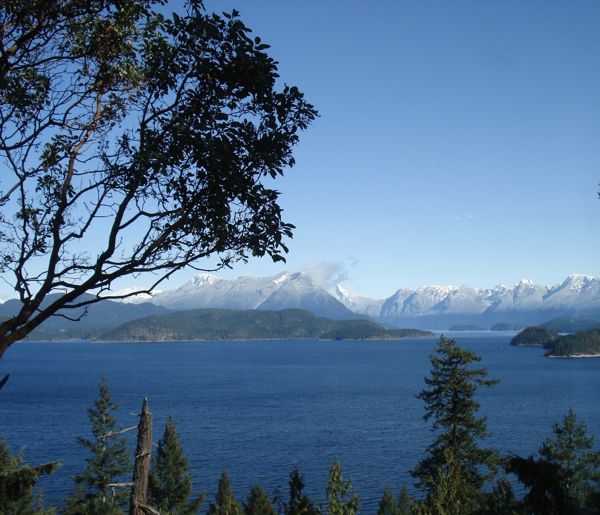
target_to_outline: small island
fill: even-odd
[[[493,331],[513,331],[519,329],[513,325],[513,324],[505,322],[500,322],[493,325],[490,330]]]
[[[553,347],[555,343],[557,343],[560,337],[555,331],[541,327],[533,326],[525,329],[515,336],[511,341],[511,345],[516,346],[540,346],[544,348],[549,349]]]
[[[473,331],[480,331],[484,330],[480,327],[476,325],[470,324],[456,324],[452,326],[451,326],[449,330],[452,331],[462,332]]]

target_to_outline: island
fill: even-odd
[[[316,316],[307,311],[299,309],[287,309],[278,311],[217,309],[196,309],[171,313],[164,315],[155,315],[128,322],[99,336],[97,340],[112,341],[159,341],[226,340],[299,339],[362,340],[367,339],[383,340],[434,336],[432,332],[415,329],[403,329],[387,328],[370,320],[364,319],[334,320]]]
[[[584,331],[562,336],[559,339],[546,354],[547,357],[562,358],[575,358],[600,357],[600,329],[593,329],[595,330]]]
[[[511,341],[511,345],[516,346],[540,346],[544,348],[549,349],[553,347],[555,343],[557,343],[560,337],[555,331],[541,327],[534,326],[532,327],[528,327],[516,335]]]
[[[493,325],[490,330],[493,331],[513,331],[519,329],[513,325],[513,324],[505,322],[500,322]]]
[[[480,327],[476,325],[470,324],[455,324],[448,329],[451,331],[463,332],[470,331],[481,331],[484,330]]]

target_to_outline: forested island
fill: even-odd
[[[600,357],[600,329],[596,329],[585,331],[581,331],[573,334],[561,335],[552,330],[541,327],[528,327],[513,338],[510,345],[521,346],[540,346],[547,350],[546,356],[551,357]]]
[[[549,357],[600,357],[600,329],[593,329],[595,330],[584,331],[569,335],[561,336],[558,341],[545,355]]]
[[[552,348],[554,344],[558,341],[560,337],[555,331],[541,327],[533,326],[525,329],[515,336],[511,341],[511,345],[516,346],[540,346],[546,348]]]
[[[110,341],[153,341],[275,339],[329,339],[342,340],[365,339],[391,339],[433,336],[432,332],[415,329],[389,329],[367,319],[341,320],[333,320],[316,316],[307,311],[298,309],[289,309],[278,311],[213,309],[198,309],[173,313],[166,315],[156,315],[131,321],[101,335],[96,339]]]

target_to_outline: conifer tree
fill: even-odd
[[[277,512],[266,493],[258,483],[252,489],[244,505],[244,515],[277,515]]]
[[[93,439],[78,438],[78,442],[92,454],[87,460],[87,468],[75,477],[76,488],[73,495],[67,500],[65,514],[107,515],[122,513],[122,509],[127,506],[130,492],[125,488],[115,488],[109,485],[123,481],[123,475],[130,472],[130,459],[126,440],[120,436],[113,413],[119,406],[112,401],[109,391],[107,380],[103,377],[99,386],[99,398],[94,402],[94,406],[87,410],[92,432]]]
[[[412,500],[406,486],[403,486],[398,497],[395,497],[389,485],[387,485],[384,490],[384,494],[379,504],[377,515],[409,515],[413,513],[412,506]]]
[[[383,496],[379,504],[377,515],[401,515],[399,503],[392,491],[389,485],[386,485]]]
[[[432,420],[432,429],[437,435],[428,448],[427,454],[412,472],[418,480],[417,485],[426,489],[429,501],[453,514],[452,502],[458,510],[477,505],[484,495],[483,486],[495,473],[498,456],[494,451],[479,447],[479,441],[488,435],[485,417],[477,417],[479,405],[474,399],[478,386],[490,387],[498,381],[485,379],[487,371],[481,368],[470,368],[473,363],[479,362],[481,358],[472,352],[460,348],[455,341],[441,336],[434,354],[430,356],[432,367],[430,377],[424,379],[428,387],[416,396],[425,402],[425,421]]]
[[[9,448],[4,441],[0,438],[0,514],[5,515],[41,515],[47,513],[43,508],[34,506],[35,501],[33,490],[34,485],[40,476],[53,473],[58,467],[58,463],[53,462],[30,467],[24,464],[22,454],[12,455]]]
[[[223,471],[220,478],[217,492],[215,498],[215,502],[211,504],[208,511],[208,515],[242,515],[243,511],[238,501],[236,500],[231,488],[230,482],[226,471]]]
[[[149,503],[163,514],[182,515],[191,515],[197,513],[204,501],[204,494],[202,493],[192,501],[189,500],[192,492],[192,480],[189,470],[189,464],[176,431],[175,423],[170,416],[166,424],[163,436],[159,441],[156,457],[152,461],[151,472],[148,485],[148,493]]]
[[[284,505],[284,515],[316,515],[321,512],[318,508],[303,492],[305,484],[301,474],[296,467],[290,474],[289,485],[289,503]]]
[[[359,500],[358,495],[352,492],[352,485],[351,480],[344,480],[343,478],[341,465],[336,459],[332,464],[329,471],[329,477],[327,489],[328,515],[354,515],[358,513],[359,505]]]
[[[541,458],[547,462],[557,465],[561,468],[565,493],[568,499],[582,507],[586,506],[590,507],[591,496],[600,489],[600,452],[593,450],[594,442],[594,436],[588,435],[585,423],[578,421],[574,411],[571,408],[561,421],[553,426],[554,435],[544,441],[539,451]]]

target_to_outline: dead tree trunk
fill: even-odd
[[[129,515],[145,515],[149,513],[158,513],[146,505],[148,480],[152,443],[152,414],[149,412],[147,398],[144,397],[138,432],[133,478],[133,484],[131,494],[130,508]]]

